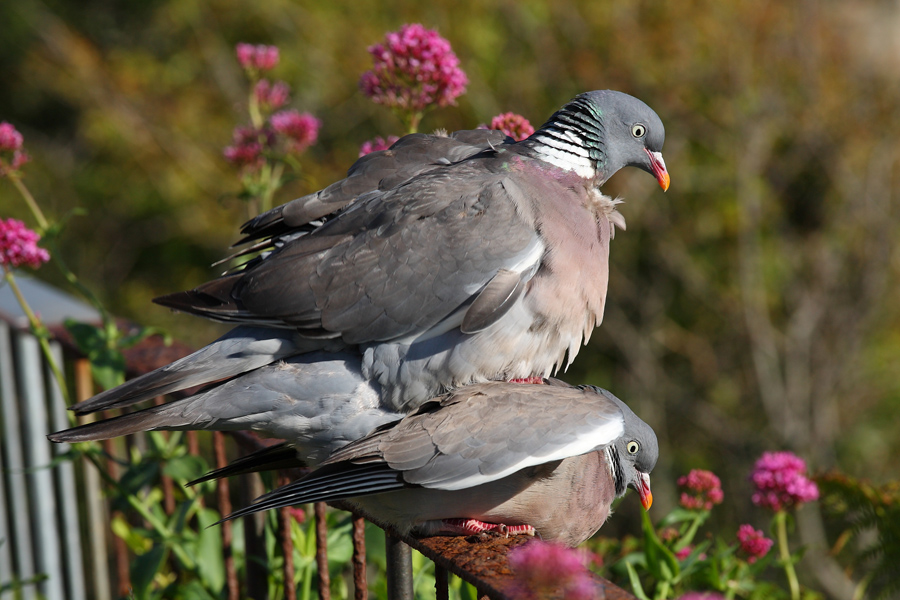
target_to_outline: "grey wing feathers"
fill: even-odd
[[[416,176],[438,167],[463,161],[480,153],[513,141],[500,132],[491,130],[458,131],[448,136],[416,134],[406,136],[397,141],[389,150],[371,153],[357,160],[351,167],[346,178],[333,184],[318,192],[300,198],[261,214],[243,225],[241,232],[246,236],[239,244],[257,239],[278,237],[298,228],[303,228],[344,208],[366,192],[391,189]]]
[[[158,299],[158,303],[216,319],[280,327],[296,327],[302,334],[317,337],[339,336],[346,344],[396,340],[413,333],[421,333],[459,312],[457,326],[462,320],[462,310],[504,269],[533,272],[544,250],[532,223],[525,222],[503,184],[504,174],[460,178],[449,172],[434,172],[388,192],[364,198],[308,236],[297,238],[246,270],[203,285],[190,292]],[[480,301],[475,326],[484,327],[508,309],[510,294],[488,294]]]
[[[432,404],[409,416],[337,451],[323,464],[368,461],[377,456],[393,469],[402,472],[406,483],[442,489],[457,489],[501,478],[524,467],[585,453],[611,443],[622,433],[623,413],[614,402],[592,390],[495,382],[467,386],[443,398],[438,409]]]

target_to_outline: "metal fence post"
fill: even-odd
[[[43,376],[43,366],[38,339],[29,334],[15,335],[14,343],[19,360],[17,364],[17,377],[21,384],[19,399],[21,407],[20,417],[27,411],[27,418],[23,418],[20,424],[26,465],[26,479],[30,497],[30,514],[35,534],[34,546],[37,551],[35,557],[38,571],[49,576],[38,585],[42,594],[49,598],[64,598],[63,574],[57,525],[57,511],[53,478],[49,466],[51,462],[49,443],[46,436],[49,425]]]
[[[411,548],[399,539],[385,532],[385,536],[387,571],[387,588],[389,600],[414,600]]]

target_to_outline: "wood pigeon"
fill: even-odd
[[[225,517],[231,519],[274,508],[310,502],[341,500],[404,533],[465,535],[486,531],[533,534],[575,547],[595,533],[607,519],[612,501],[632,485],[647,510],[652,502],[649,475],[658,460],[658,443],[654,431],[611,392],[592,386],[573,387],[551,379],[548,386],[497,382],[470,385],[424,403],[415,411],[338,450],[309,475],[265,495],[252,504]],[[214,472],[207,479],[230,473]]]
[[[73,406],[77,414],[130,405],[159,395],[226,379],[239,378],[223,385],[284,386],[283,369],[301,369],[294,387],[314,385],[305,373],[329,369],[312,365],[327,353],[341,352],[354,376],[349,381],[378,396],[379,419],[405,413],[446,390],[477,382],[548,376],[572,360],[602,318],[607,288],[609,245],[615,226],[625,227],[614,200],[601,194],[598,188],[623,166],[636,166],[653,174],[665,190],[670,182],[661,153],[665,131],[657,114],[640,100],[610,90],[583,93],[564,106],[529,138],[517,143],[496,131],[474,130],[444,136],[415,134],[402,138],[389,149],[359,158],[344,180],[256,217],[242,227],[250,250],[260,254],[232,272],[195,289],[156,299],[163,305],[239,325],[232,331],[191,355]],[[209,413],[210,421],[237,424],[241,417],[227,406],[224,415]],[[59,441],[75,440],[64,432],[50,438]],[[344,389],[330,379],[325,385]],[[258,421],[252,427],[267,431]]]

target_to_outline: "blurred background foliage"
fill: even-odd
[[[246,111],[246,84],[233,52],[237,41],[277,45],[283,59],[273,75],[292,85],[293,106],[323,119],[319,142],[302,157],[303,174],[282,190],[279,203],[321,188],[343,175],[365,139],[401,132],[398,120],[358,92],[358,76],[372,65],[365,48],[408,21],[435,28],[451,42],[471,83],[457,106],[428,113],[420,130],[472,128],[500,112],[517,111],[538,125],[566,100],[583,91],[613,87],[639,97],[657,110],[667,127],[665,154],[673,185],[664,195],[651,178],[631,168],[615,176],[604,190],[624,197],[628,227],[612,244],[610,291],[605,319],[564,379],[606,386],[631,404],[659,433],[663,449],[653,484],[662,515],[675,504],[674,479],[693,467],[713,469],[723,479],[723,525],[754,519],[747,480],[752,462],[763,450],[790,449],[807,458],[815,471],[834,469],[879,482],[900,478],[896,424],[900,398],[900,308],[898,300],[900,151],[900,5],[884,0],[617,2],[606,0],[519,0],[442,2],[174,0],[6,0],[0,4],[0,116],[22,131],[32,157],[25,179],[46,210],[58,218],[80,208],[87,214],[72,216],[61,243],[71,267],[121,316],[170,329],[177,338],[199,346],[215,337],[218,326],[151,305],[150,298],[209,280],[249,211],[239,198],[238,176],[220,154]],[[814,557],[828,549],[816,507],[798,513],[798,526]],[[627,501],[603,533],[638,532],[636,503]],[[2,216],[30,217],[11,186],[1,185]],[[815,566],[821,582],[840,590],[841,573]]]

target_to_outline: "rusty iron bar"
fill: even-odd
[[[354,600],[367,600],[368,596],[368,591],[366,565],[365,526],[365,519],[353,513],[352,521],[353,527],[353,558]]]
[[[449,600],[449,573],[447,569],[439,565],[435,564],[435,568],[434,572],[435,576],[435,588],[436,600]]]
[[[113,535],[113,545],[115,557],[116,571],[118,587],[118,595],[121,597],[129,597],[131,592],[129,551],[125,542],[121,537]],[[117,480],[119,479],[119,471],[118,466],[115,461],[110,458],[106,460],[106,470],[110,477]],[[110,457],[114,456],[114,442],[110,438],[102,442],[105,453]],[[111,416],[109,411],[104,411],[101,418],[108,418]],[[117,512],[110,515],[111,520],[121,513]]]
[[[386,530],[385,537],[387,572],[387,594],[389,600],[414,600],[411,548],[398,537]]]
[[[294,581],[295,571],[293,557],[294,552],[293,542],[291,534],[291,510],[289,506],[278,510],[279,518],[278,526],[284,559],[283,568],[285,600],[296,600],[296,589],[294,585]],[[279,487],[289,484],[290,478],[280,472],[276,483]]]
[[[107,538],[109,505],[101,495],[102,485],[99,475],[91,466],[85,464],[83,469],[84,479],[84,487],[87,504],[88,532],[90,543],[89,559],[91,567],[92,592],[97,600],[108,600],[112,598],[111,583],[108,560],[109,556]],[[93,396],[93,381],[90,362],[85,358],[76,358],[73,367],[75,391],[75,399],[78,403]],[[97,419],[93,414],[83,419],[78,422],[87,422]]]
[[[318,587],[320,600],[330,600],[330,576],[328,564],[327,543],[326,503],[322,502],[314,503],[316,549],[316,560],[318,575]]]
[[[228,591],[227,600],[239,600],[239,590],[232,545],[233,541],[233,525],[231,521],[226,521],[221,524],[221,533],[224,556],[224,563],[226,574],[226,586]],[[230,514],[232,510],[230,495],[230,485],[226,477],[216,481],[216,496],[219,515],[224,516]],[[213,432],[213,443],[216,468],[222,468],[228,464],[226,452],[224,435],[220,432]]]

